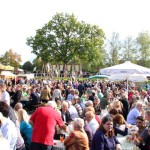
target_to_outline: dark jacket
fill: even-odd
[[[72,120],[70,116],[70,112],[68,111],[65,113],[64,113],[66,120],[66,124],[68,124],[71,120],[72,122]],[[63,114],[62,109],[60,109],[61,113],[61,117],[64,122],[64,118]]]

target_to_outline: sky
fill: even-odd
[[[150,0],[1,0],[0,3],[0,55],[3,55],[7,50],[11,49],[18,54],[20,54],[22,58],[22,63],[30,60],[31,62],[35,57],[35,55],[31,53],[32,49],[26,45],[26,39],[31,36],[35,36],[35,31],[43,27],[45,23],[48,23],[56,13],[67,13],[72,14],[72,13],[76,16],[79,21],[84,21],[93,25],[97,25],[103,30],[108,40],[111,36],[114,31],[120,34],[120,38],[124,39],[129,36],[136,37],[138,36],[138,33],[148,31],[150,32],[150,22],[149,18],[150,12]]]

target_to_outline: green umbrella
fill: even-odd
[[[98,78],[108,78],[110,76],[104,75],[93,75],[95,76],[90,76],[89,79]]]

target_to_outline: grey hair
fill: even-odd
[[[56,102],[54,101],[48,101],[47,106],[52,106],[50,107],[56,108],[57,106]]]
[[[64,106],[68,106],[69,105],[68,102],[64,101],[63,100],[62,107]]]
[[[140,105],[144,105],[144,104],[141,100],[136,102],[136,107]]]
[[[74,127],[79,129],[83,129],[84,127],[84,120],[80,118],[75,118],[73,122]]]
[[[88,100],[85,105],[87,106],[85,107],[92,106],[93,106],[93,102],[90,100]]]

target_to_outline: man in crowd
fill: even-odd
[[[70,112],[68,110],[68,104],[65,100],[62,104],[62,108],[60,109],[61,113],[62,121],[63,119],[64,123],[68,125],[70,121],[71,123],[72,120],[70,114]]]
[[[61,115],[52,107],[48,105],[48,106],[39,107],[33,114],[30,119],[30,123],[33,127],[32,137],[31,142],[31,150],[51,150],[53,145],[53,140],[55,132],[55,127],[57,123],[59,125],[61,129],[66,130],[66,126],[62,120]]]
[[[143,102],[139,101],[135,104],[137,105],[132,109],[130,111],[127,117],[127,123],[129,124],[136,125],[136,118],[139,116],[143,116],[144,115],[143,112]]]
[[[1,97],[0,99],[6,103],[6,104],[10,105],[10,96],[8,92],[6,90],[6,85],[4,84],[0,84],[0,91],[2,92]]]

